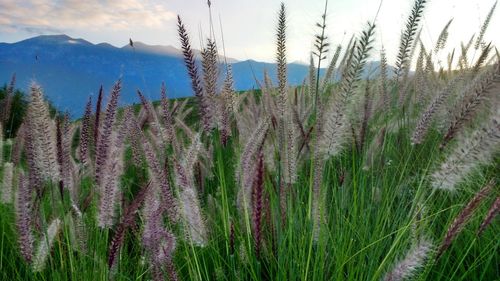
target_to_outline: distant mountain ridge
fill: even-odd
[[[173,56],[182,57],[182,51],[170,45],[165,46],[163,45],[148,45],[139,41],[133,42],[133,47],[129,44],[126,45],[120,48],[125,49],[131,50],[135,49],[138,52],[153,54],[165,56]],[[235,63],[239,61],[233,58],[226,57],[225,60],[229,63]],[[201,56],[201,51],[194,49],[194,53],[199,59]],[[221,55],[218,60],[222,61],[225,59]]]
[[[121,78],[123,82],[123,90],[120,100],[121,104],[130,104],[138,101],[136,90],[141,89],[149,99],[158,99],[162,80],[166,83],[169,98],[191,96],[192,92],[180,50],[172,46],[154,46],[134,41],[134,48],[128,45],[119,48],[106,43],[94,44],[83,39],[73,38],[66,35],[42,35],[14,43],[0,43],[0,83],[8,82],[13,73],[17,75],[17,87],[27,91],[31,82],[36,81],[42,86],[47,97],[61,110],[66,110],[76,117],[82,114],[85,103],[89,95],[95,95],[102,83],[107,92],[116,80]],[[255,79],[262,80],[266,69],[271,77],[276,77],[276,68],[274,63],[257,62],[253,60],[239,61],[232,59],[228,59],[232,66],[236,90],[244,90],[257,88]],[[288,65],[288,84],[293,85],[302,84],[308,73],[308,65],[292,63]]]

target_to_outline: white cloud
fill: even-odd
[[[205,0],[71,0],[0,0],[0,41],[15,42],[37,34],[65,33],[73,37],[82,38],[94,43],[107,42],[117,46],[122,46],[128,43],[129,38],[149,44],[170,45],[180,47],[174,14],[179,14],[186,26],[194,47],[199,48],[204,42],[209,30],[208,8]],[[314,35],[319,31],[315,24],[320,19],[323,12],[325,0],[256,0],[252,1],[212,0],[212,13],[217,41],[220,43],[222,39],[219,22],[221,18],[227,55],[242,60],[253,59],[271,62],[275,60],[275,32],[277,13],[281,1],[285,2],[287,13],[287,49],[288,61],[298,60],[308,62],[313,45]],[[450,34],[446,48],[434,59],[446,62],[448,52],[453,49],[460,50],[460,42],[468,40],[472,34],[477,33],[495,0],[441,0],[428,1],[421,24],[422,30],[421,39],[427,49],[432,49],[441,30],[451,17],[455,19],[449,29]],[[332,51],[328,53],[329,59],[338,43],[345,48],[352,34],[358,35],[375,16],[381,0],[339,0],[329,2],[327,17],[327,32]],[[380,48],[383,42],[390,64],[394,63],[398,51],[401,32],[413,5],[414,0],[384,0],[376,22],[373,48],[369,59],[378,60]],[[498,30],[500,16],[498,6],[484,39],[500,45],[500,34]]]
[[[16,0],[2,0],[0,3],[0,16],[1,22],[0,29],[6,32],[20,30],[35,33],[53,32],[69,30],[84,29],[91,31],[94,30],[123,30],[139,26],[149,28],[153,28],[160,27],[169,21],[175,18],[175,14],[168,10],[165,6],[146,0],[110,0],[106,1],[92,0],[83,1],[79,0],[64,0],[60,1],[48,0],[30,0],[20,2]]]

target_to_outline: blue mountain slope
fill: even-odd
[[[43,87],[46,95],[60,110],[68,110],[74,117],[82,114],[88,96],[96,93],[102,83],[107,92],[118,78],[122,78],[123,84],[123,91],[120,99],[121,105],[137,102],[136,90],[140,88],[150,99],[158,99],[161,82],[166,81],[168,96],[172,98],[192,95],[189,79],[179,51],[172,46],[150,46],[140,43],[136,44],[135,50],[126,46],[118,48],[106,43],[94,44],[82,39],[75,39],[65,35],[45,35],[32,38],[12,44],[0,43],[0,83],[9,81],[12,74],[16,73],[18,87],[27,91],[31,82],[35,81]],[[243,90],[257,88],[254,77],[262,81],[265,68],[272,77],[276,77],[276,68],[274,64],[259,62],[251,60],[238,62],[231,58],[234,75],[236,90]],[[288,80],[290,85],[297,85],[302,83],[308,72],[308,66],[291,63],[288,68]]]

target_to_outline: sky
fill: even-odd
[[[171,45],[179,48],[176,25],[176,16],[180,15],[188,30],[194,47],[199,49],[209,34],[209,14],[206,0],[42,0],[0,0],[0,42],[12,43],[41,34],[66,34],[75,38],[82,38],[93,43],[107,42],[113,45],[120,47],[128,43],[129,38],[152,45]],[[242,60],[251,59],[270,62],[274,61],[275,45],[275,31],[280,0],[211,0],[212,14],[216,38],[220,44],[223,33],[226,56]],[[478,32],[482,24],[495,0],[430,0],[426,6],[422,23],[421,38],[427,49],[433,48],[436,40],[445,24],[453,17],[453,21],[449,29],[448,50],[441,55],[445,61],[447,52],[454,48],[460,49],[460,41],[468,41],[473,34]],[[313,36],[320,31],[314,24],[319,21],[324,10],[325,0],[285,0],[287,19],[287,53],[288,61],[308,62],[313,43]],[[352,34],[359,34],[366,26],[368,21],[374,21],[381,0],[329,0],[327,15],[327,35],[332,46],[340,44],[346,45]],[[387,52],[389,63],[393,64],[397,53],[401,31],[413,5],[413,0],[382,0],[378,16],[375,21],[376,29],[371,60],[377,60],[382,43]],[[500,43],[500,16],[496,10],[484,39],[495,44]]]

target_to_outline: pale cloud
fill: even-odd
[[[206,0],[41,0],[0,0],[0,41],[15,42],[31,37],[35,34],[49,34],[64,33],[72,37],[85,39],[94,43],[107,42],[117,46],[122,46],[128,43],[129,38],[153,45],[171,45],[180,48],[175,18],[178,13],[185,24],[194,47],[199,48],[204,44],[209,31],[209,16]],[[315,24],[320,19],[324,9],[325,0],[211,0],[216,39],[219,44],[222,40],[223,29],[226,54],[230,57],[242,60],[252,59],[270,62],[275,61],[275,32],[277,13],[281,2],[285,2],[287,13],[287,51],[288,61],[296,61],[309,62],[310,53],[313,47],[314,35],[319,32]],[[447,48],[433,58],[446,63],[447,53],[460,50],[460,43],[469,39],[472,34],[477,34],[484,20],[495,0],[440,0],[427,2],[421,24],[422,30],[421,39],[427,49],[432,49],[441,30],[451,17],[455,19],[450,27]],[[327,16],[327,33],[332,49],[327,55],[329,60],[333,55],[333,49],[339,44],[346,45],[353,34],[358,35],[366,26],[367,21],[372,21],[375,17],[381,0],[329,0]],[[389,63],[394,64],[398,52],[400,36],[412,7],[414,0],[384,0],[376,21],[373,49],[370,54],[370,59],[378,60],[382,44],[387,52]],[[500,45],[500,13],[498,6],[485,35],[485,40],[496,45]],[[219,24],[219,18],[222,23],[222,30]]]
[[[71,30],[85,29],[90,31],[106,29],[111,31],[124,30],[138,26],[149,28],[158,28],[175,18],[175,14],[170,11],[164,6],[151,1],[137,0],[106,1],[92,0],[83,1],[81,0],[64,0],[60,1],[48,0],[30,0],[20,2],[16,0],[2,0],[0,3],[0,29],[5,32],[12,32],[19,30],[33,33],[56,32]]]

